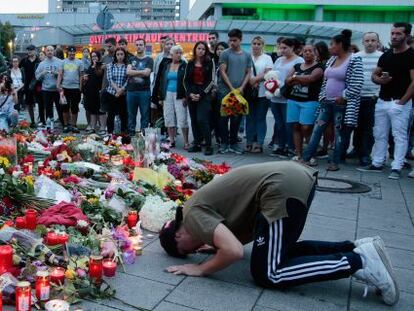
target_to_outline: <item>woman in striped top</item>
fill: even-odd
[[[357,126],[361,90],[364,80],[362,59],[358,56],[353,55],[350,51],[350,45],[352,33],[350,30],[343,30],[342,33],[333,37],[331,43],[331,50],[332,56],[327,63],[323,83],[319,97],[320,106],[319,113],[309,144],[304,153],[303,160],[307,163],[315,153],[322,135],[325,129],[330,122],[334,122],[335,140],[335,144],[334,151],[327,170],[331,171],[335,171],[339,170],[339,163],[344,152],[342,147],[350,144],[344,140],[349,139],[348,131]]]

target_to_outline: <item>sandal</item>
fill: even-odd
[[[340,170],[339,166],[335,164],[329,164],[327,168],[327,171],[336,171]]]
[[[248,152],[252,152],[252,145],[246,145],[245,150],[243,151]]]
[[[254,144],[251,150],[252,153],[257,153],[255,154],[262,153],[263,153],[263,149],[261,145],[256,144],[255,146]]]
[[[185,143],[183,149],[186,150],[188,150],[190,148],[190,144],[188,142],[186,145]]]

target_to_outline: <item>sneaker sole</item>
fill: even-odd
[[[396,180],[400,179],[399,175],[398,177],[394,176],[388,176],[388,179]]]
[[[371,170],[360,168],[356,168],[357,171],[364,172],[370,172],[377,173],[381,173],[384,171],[382,170]]]
[[[387,305],[395,305],[399,300],[399,288],[394,271],[392,267],[392,264],[390,259],[385,249],[385,245],[382,239],[381,238],[373,241],[373,244],[385,267],[392,280],[395,289],[396,295],[394,301],[388,303],[384,301]]]

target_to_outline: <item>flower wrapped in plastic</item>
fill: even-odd
[[[230,92],[222,99],[220,112],[222,116],[231,116],[246,115],[250,112],[249,111],[248,103],[244,97],[243,97],[238,89],[235,89]]]
[[[160,197],[156,195],[147,196],[144,204],[140,211],[140,216],[141,224],[143,228],[153,232],[159,232],[162,227],[164,223],[175,218],[175,214],[177,206],[176,202],[169,200],[165,201]]]

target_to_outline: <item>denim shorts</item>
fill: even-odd
[[[313,125],[316,119],[316,111],[319,104],[317,101],[301,102],[296,101],[288,99],[287,104],[287,123],[299,123],[303,125]]]

